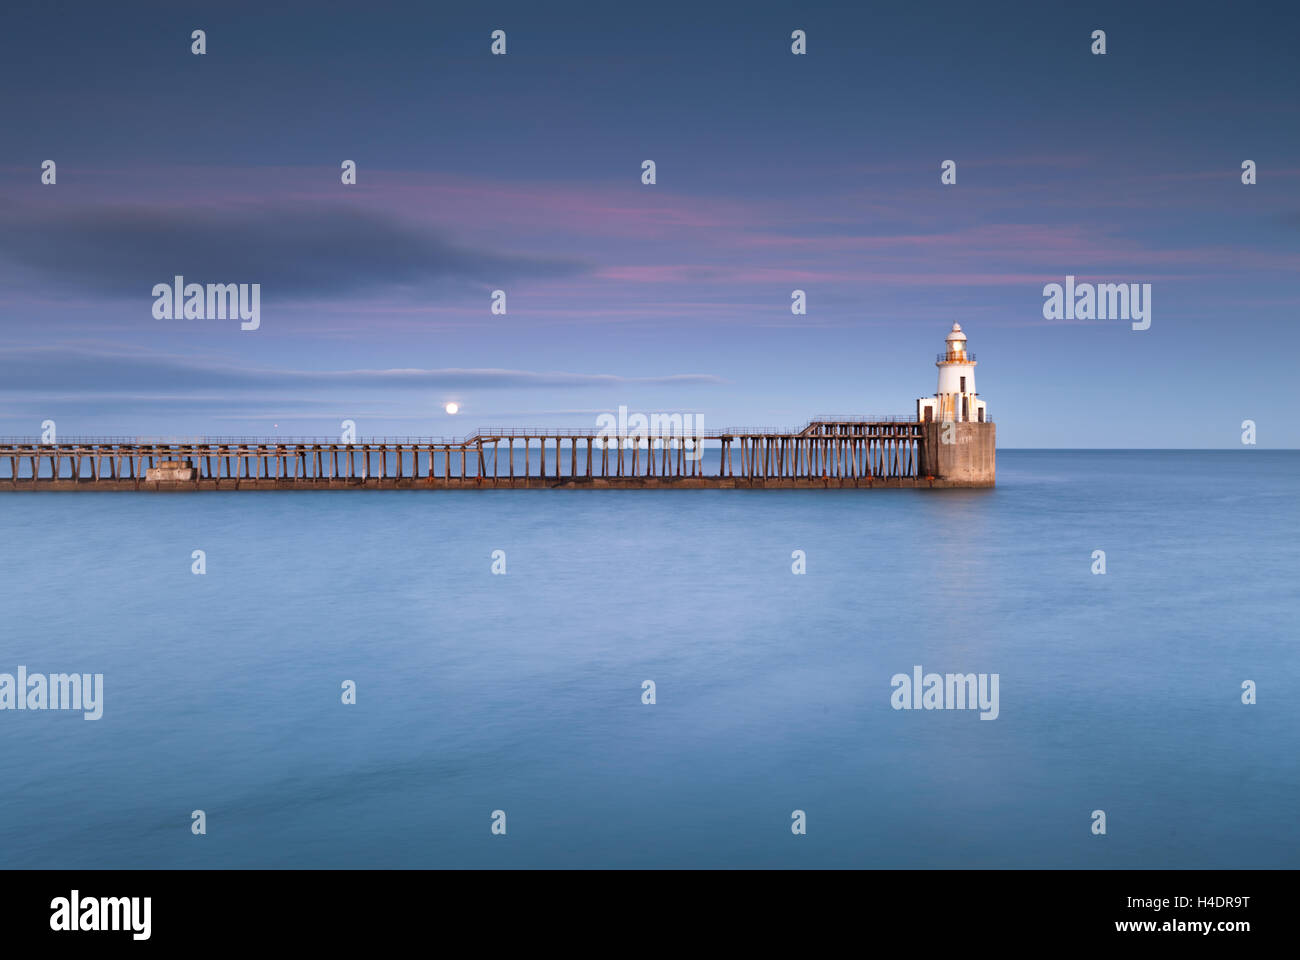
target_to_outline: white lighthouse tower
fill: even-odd
[[[946,339],[946,350],[938,355],[936,362],[938,369],[938,385],[935,397],[917,399],[917,418],[924,422],[986,422],[986,403],[978,398],[975,385],[974,369],[976,365],[975,354],[967,352],[967,339],[958,323],[954,323]]]

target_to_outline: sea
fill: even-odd
[[[0,867],[7,868],[1207,868],[1300,866],[1300,601],[1300,451],[1000,451],[994,490],[0,493],[0,674],[103,674],[100,718],[75,710],[0,709]],[[899,707],[915,673],[997,678],[996,712],[943,699],[943,708]]]

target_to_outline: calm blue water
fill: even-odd
[[[0,712],[0,867],[479,866],[1300,867],[1300,645],[1296,628],[1300,452],[1000,452],[996,491],[348,493],[0,494],[0,671],[103,672],[104,718],[52,712]],[[918,664],[928,671],[1000,674],[1000,717],[986,722],[969,710],[893,711],[889,678]],[[191,810],[207,811],[208,835],[191,835]],[[807,836],[790,834],[792,810],[807,811]],[[357,682],[358,704],[340,704],[341,681]],[[1106,810],[1107,836],[1091,835],[1092,810]],[[490,814],[506,811],[507,836],[490,835]],[[1258,683],[1258,705],[1241,705],[1240,684]],[[490,574],[492,551],[506,550],[507,575]],[[807,575],[791,574],[792,550],[807,552]],[[206,550],[207,575],[191,574],[193,549]],[[1107,575],[1090,574],[1095,549],[1106,550]],[[657,704],[640,703],[644,679],[657,682]]]

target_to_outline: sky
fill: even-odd
[[[936,388],[935,356],[954,321],[965,329],[1000,447],[1241,447],[1242,421],[1255,421],[1258,447],[1300,447],[1296,348],[1300,269],[1300,59],[1292,48],[1300,15],[1292,5],[721,3],[140,3],[23,5],[6,11],[0,55],[0,435],[34,437],[49,418],[65,436],[337,436],[345,419],[363,436],[462,437],[482,426],[594,427],[602,412],[695,413],[706,427],[794,428],[820,415],[906,415]],[[229,318],[155,318],[153,287],[179,274],[189,283],[260,283],[260,327],[248,331]],[[1045,283],[1151,283],[1151,327],[1135,331],[1127,319],[1043,319]],[[791,31],[806,31],[807,54],[791,53]],[[492,31],[506,31],[506,55],[491,54]],[[791,313],[793,290],[806,291],[807,314]],[[192,30],[206,31],[206,54],[192,54]],[[505,290],[506,314],[492,314],[492,291]],[[1106,31],[1106,55],[1091,53],[1095,29]],[[341,183],[343,161],[356,162],[356,184]],[[940,183],[943,161],[955,162],[956,184]],[[56,161],[56,183],[41,183],[43,161]],[[1241,183],[1244,160],[1256,163],[1256,184]],[[642,183],[643,161],[654,160],[656,183]]]

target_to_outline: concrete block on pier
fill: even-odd
[[[196,473],[195,469],[179,461],[162,461],[158,466],[147,469],[145,477],[146,482],[191,482],[195,479]]]
[[[919,470],[920,477],[935,477],[950,486],[990,487],[995,485],[996,425],[990,422],[948,422],[923,422],[920,447]]]

